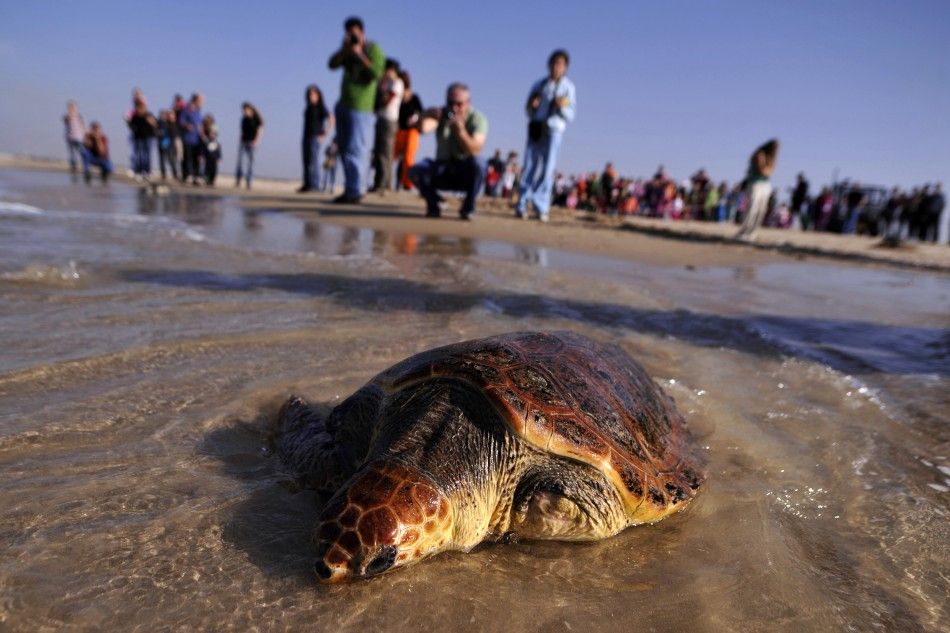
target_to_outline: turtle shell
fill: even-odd
[[[509,425],[514,434],[540,450],[583,462],[603,472],[617,487],[624,500],[630,524],[654,522],[682,508],[694,496],[705,477],[705,463],[683,419],[671,400],[632,357],[615,347],[609,347],[572,332],[527,332],[507,334],[459,343],[426,351],[399,363],[378,377],[378,384],[391,393],[431,379],[459,379],[483,391]]]

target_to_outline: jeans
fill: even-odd
[[[846,221],[842,230],[842,234],[852,234],[856,233],[859,218],[860,218],[860,207],[853,207],[855,208],[849,209]]]
[[[392,167],[395,141],[398,125],[397,121],[390,121],[378,116],[375,127],[375,138],[373,154],[373,162],[375,171],[374,182],[374,189],[382,191],[392,188]]]
[[[167,175],[167,170],[170,170],[173,178],[178,179],[178,166],[174,149],[174,140],[166,138],[160,140],[158,148],[159,152],[159,160],[161,176],[164,181]],[[166,162],[169,167],[166,169]]]
[[[182,181],[186,181],[190,178],[196,183],[200,177],[199,168],[201,155],[203,151],[203,147],[200,143],[196,144],[191,144],[185,143],[182,161]]]
[[[308,189],[315,190],[319,188],[321,181],[321,169],[320,152],[321,144],[318,136],[303,137],[302,144],[303,172],[303,186]]]
[[[253,170],[254,152],[255,148],[253,144],[249,142],[240,142],[238,150],[238,155],[235,180],[238,187],[243,177],[245,177],[248,188],[250,188],[253,174]],[[246,170],[243,169],[245,154],[247,158]]]
[[[413,166],[409,171],[409,177],[427,203],[427,214],[432,215],[439,215],[441,198],[437,192],[440,190],[465,192],[465,197],[460,210],[460,215],[466,217],[474,213],[476,200],[483,187],[486,163],[478,157],[470,157],[460,160],[442,160],[426,159]]]
[[[133,138],[132,143],[132,168],[134,173],[142,175],[146,175],[150,174],[151,156],[151,138]]]
[[[85,177],[87,181],[91,179],[91,166],[99,167],[102,180],[105,181],[113,170],[113,165],[108,157],[103,158],[95,156],[87,149],[84,149],[82,153],[83,169]]]
[[[557,157],[563,132],[555,130],[550,130],[543,137],[535,141],[528,140],[526,147],[519,196],[516,211],[519,216],[524,214],[526,204],[530,200],[540,217],[546,217],[549,211]]]
[[[373,112],[365,112],[354,110],[338,105],[336,109],[336,136],[342,159],[345,183],[344,194],[351,197],[360,197],[364,189],[369,160],[370,140],[373,128],[374,116]]]
[[[78,168],[78,163],[82,161],[84,150],[82,141],[79,141],[67,139],[68,158],[71,172],[76,172]]]
[[[333,193],[335,186],[335,180],[337,168],[336,167],[336,162],[334,161],[332,165],[327,166],[323,171],[323,179],[320,188],[320,192],[326,191]]]

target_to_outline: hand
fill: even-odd
[[[529,102],[529,108],[534,111],[540,107],[541,103],[541,95],[534,95]]]
[[[449,129],[457,135],[460,135],[464,129],[464,121],[460,116],[456,116],[449,121]]]
[[[556,102],[558,108],[563,108],[567,107],[570,103],[570,99],[566,96],[561,96],[563,97],[558,98]]]

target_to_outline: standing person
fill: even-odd
[[[83,149],[83,143],[86,136],[86,129],[83,117],[79,114],[76,102],[71,100],[67,102],[67,111],[63,118],[65,129],[65,136],[71,173],[75,175],[78,170],[78,164],[82,161]]]
[[[846,219],[842,231],[845,234],[852,234],[856,233],[862,209],[864,205],[866,197],[859,182],[854,182],[845,198],[847,210]]]
[[[113,169],[109,154],[108,138],[102,131],[100,124],[94,121],[84,139],[82,156],[83,160],[84,179],[88,185],[91,181],[91,166],[99,167],[102,182],[106,183]]]
[[[808,221],[803,215],[802,211],[806,204],[808,199],[809,189],[809,183],[805,177],[804,173],[800,172],[797,176],[796,185],[792,192],[791,199],[791,211],[794,217],[798,218],[802,225],[803,230],[808,228]]]
[[[127,124],[131,132],[133,149],[132,158],[132,168],[136,178],[148,179],[150,175],[151,157],[151,142],[156,133],[158,126],[157,122],[152,113],[148,111],[144,99],[138,99],[135,104],[135,108],[128,119]]]
[[[414,164],[414,157],[418,149],[419,139],[419,131],[417,127],[423,108],[422,102],[412,89],[411,84],[411,77],[407,71],[403,70],[399,74],[404,86],[404,91],[399,110],[398,127],[394,151],[394,155],[399,159],[399,174],[398,183],[407,191],[413,187],[408,175],[409,170]]]
[[[254,151],[260,139],[264,125],[263,119],[252,104],[244,102],[242,106],[241,132],[236,169],[235,187],[240,187],[242,178],[246,179],[246,188],[251,189],[253,171]],[[246,155],[246,169],[244,169],[244,159]]]
[[[487,136],[488,122],[484,115],[471,107],[469,89],[464,83],[453,83],[448,88],[446,95],[446,105],[442,108],[433,108],[426,111],[419,122],[420,132],[424,134],[434,130],[436,135],[436,155],[434,160],[426,159],[413,166],[408,175],[426,201],[427,207],[426,217],[440,217],[442,198],[438,190],[465,192],[465,196],[459,211],[461,219],[470,221],[475,211],[475,202],[482,189],[485,169],[483,161],[479,157]]]
[[[934,186],[931,192],[923,202],[925,211],[923,215],[923,226],[921,230],[921,240],[943,243],[945,230],[943,227],[944,222],[943,218],[944,210],[946,206],[941,183],[937,182]]]
[[[486,194],[493,198],[498,198],[502,184],[502,178],[505,168],[505,163],[501,156],[501,149],[496,149],[492,157],[487,163],[486,178]]]
[[[501,195],[504,200],[510,200],[514,193],[515,193],[520,174],[520,168],[517,161],[518,156],[516,152],[512,151],[508,155],[503,170],[501,180]]]
[[[399,75],[399,63],[393,59],[387,59],[383,76],[377,88],[377,99],[375,139],[373,154],[373,160],[375,172],[372,190],[382,194],[392,187],[392,168],[395,140],[398,127],[399,112],[404,92],[404,84]]]
[[[162,181],[167,178],[166,162],[174,180],[178,178],[178,166],[174,150],[177,133],[177,126],[174,112],[170,110],[163,110],[159,112],[157,133],[160,170]]]
[[[383,73],[385,58],[382,50],[377,43],[366,40],[363,22],[359,17],[350,17],[344,22],[345,34],[342,46],[330,58],[328,65],[331,70],[343,67],[340,99],[336,107],[337,129],[337,141],[343,163],[345,186],[344,193],[333,200],[337,203],[358,203],[362,197],[368,162],[369,141],[373,122],[373,110],[376,98],[377,83]]]
[[[204,161],[204,176],[206,184],[213,187],[216,179],[218,164],[222,156],[222,153],[219,140],[219,129],[212,114],[208,114],[202,120],[202,137],[204,141],[202,148],[202,154]]]
[[[302,144],[303,172],[303,184],[297,191],[301,193],[318,190],[321,182],[320,163],[320,147],[326,138],[329,128],[333,126],[333,117],[326,107],[322,93],[318,86],[312,84],[307,87],[305,94],[306,106],[304,112],[304,120]]]
[[[514,213],[521,218],[525,217],[526,205],[530,200],[540,221],[544,222],[548,220],[557,155],[566,124],[574,119],[576,104],[575,86],[566,75],[569,63],[568,53],[561,48],[552,52],[548,59],[548,76],[536,82],[531,88],[526,106],[529,123],[519,196]]]
[[[335,188],[335,180],[337,168],[338,151],[335,138],[328,146],[325,152],[325,156],[323,164],[323,179],[320,185],[320,192],[328,191],[332,194]]]
[[[203,95],[194,92],[188,104],[181,112],[179,121],[183,145],[182,172],[182,182],[187,182],[191,179],[192,184],[198,185],[200,176],[199,166],[203,146],[202,127],[202,117],[201,108],[204,102]]]
[[[768,179],[774,172],[780,142],[776,139],[771,139],[754,151],[749,160],[746,181],[746,189],[749,200],[746,215],[742,226],[736,237],[742,239],[751,237],[764,220],[768,210],[768,206],[772,191],[772,186]]]

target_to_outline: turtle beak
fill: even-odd
[[[354,578],[364,578],[383,573],[393,567],[397,559],[398,551],[394,545],[387,545],[380,548],[373,557],[369,557],[360,565],[353,565],[352,559],[339,559],[332,550],[331,546],[318,553],[318,558],[314,566],[314,571],[321,583],[330,584],[345,582]]]
[[[337,556],[338,552],[333,552],[329,546],[321,548],[318,552],[318,557],[314,565],[314,571],[320,582],[326,584],[334,584],[344,582],[353,577],[350,567],[350,559]]]

